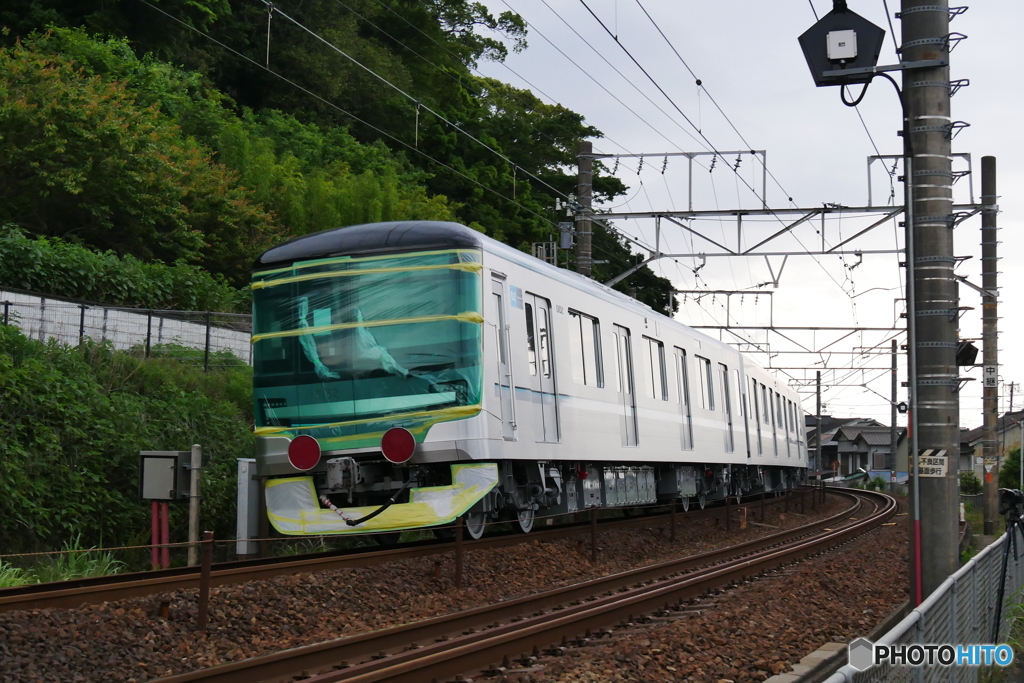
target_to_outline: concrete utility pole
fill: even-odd
[[[917,605],[959,567],[958,538],[959,378],[955,355],[958,341],[958,299],[954,268],[951,136],[954,129],[950,113],[949,65],[903,70],[903,90],[906,144],[905,182],[911,186],[906,208],[908,285],[908,337],[915,359],[910,371],[911,406],[917,409],[910,422],[916,426],[910,451],[918,481],[915,526],[919,526],[920,547],[912,547],[911,563],[914,580],[913,605]],[[902,57],[903,62],[949,59],[949,9],[947,0],[902,0],[900,17],[902,21]],[[932,458],[923,466],[917,461],[924,452]]]
[[[200,498],[199,493],[202,456],[202,447],[198,444],[193,444],[191,448],[189,508],[189,527],[188,566],[196,566],[199,562],[199,514]]]
[[[898,384],[897,369],[897,342],[894,338],[891,342],[891,398],[890,455],[887,464],[889,470],[893,473],[898,470],[897,463],[898,442],[897,425]],[[893,483],[896,478],[892,478]]]
[[[593,192],[592,180],[593,174],[593,151],[592,142],[585,140],[581,140],[578,149],[578,179],[577,192],[578,210],[576,217],[577,271],[588,277],[592,277],[592,222],[590,217],[591,213]]]
[[[816,449],[816,463],[820,478],[820,473],[824,468],[824,464],[822,446],[822,420],[821,397],[821,372],[816,370],[816,440],[817,444]]]
[[[981,179],[982,193],[981,202],[988,207],[982,211],[982,271],[983,367],[983,414],[984,434],[983,438],[984,474],[983,490],[984,494],[984,534],[994,535],[999,517],[999,463],[997,449],[996,425],[998,413],[998,384],[997,271],[997,230],[996,157],[986,156],[982,159]]]

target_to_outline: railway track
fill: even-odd
[[[854,500],[850,508],[825,520],[709,553],[663,563],[491,605],[399,626],[159,679],[164,683],[246,683],[302,679],[312,683],[369,683],[378,681],[420,683],[486,668],[497,674],[503,670],[494,663],[561,642],[577,641],[620,620],[632,621],[633,616],[670,608],[684,600],[835,547],[889,520],[897,513],[897,501],[888,495],[869,492],[840,492]]]
[[[0,590],[0,612],[19,610],[54,608],[77,608],[84,604],[95,604],[186,589],[197,589],[200,584],[200,567],[182,567],[44,584],[36,584]],[[212,587],[269,579],[278,576],[376,565],[381,563],[455,552],[455,543],[451,541],[421,541],[383,549],[344,551],[285,557],[217,563],[213,565],[209,582]],[[575,522],[550,528],[536,529],[527,535],[516,532],[486,536],[478,540],[464,540],[465,549],[472,550],[501,547],[534,540],[549,541],[585,533],[591,528],[589,522]],[[599,520],[600,529],[605,530],[662,523],[671,512],[662,512],[623,519]],[[722,515],[724,505],[678,513],[680,520]],[[784,498],[768,498],[765,505],[780,505],[786,502]],[[744,505],[755,506],[759,504],[756,498]]]

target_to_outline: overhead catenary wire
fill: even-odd
[[[549,217],[531,209],[521,203],[465,174],[451,166],[427,154],[421,150],[341,107],[268,67],[258,62],[202,31],[194,27],[152,4],[147,0],[138,0],[143,4],[196,33],[254,66],[266,72],[324,104],[424,158],[433,163],[459,176],[484,190],[508,202],[556,227]],[[567,196],[559,192],[562,197]]]
[[[513,161],[501,152],[495,149],[430,107],[424,104],[416,97],[408,93],[331,42],[278,8],[267,0],[259,0],[264,4],[302,30],[347,59],[360,68],[433,115],[455,130],[506,162],[515,166],[531,178],[559,196],[567,198],[567,194],[561,191]]]

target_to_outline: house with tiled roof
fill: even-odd
[[[817,417],[808,415],[806,421],[807,442],[811,458],[811,476],[824,478],[849,475],[863,470],[890,480],[893,472],[898,473],[897,479],[901,481],[906,478],[907,466],[905,428],[897,428],[897,449],[893,455],[890,440],[890,428],[874,419],[866,418],[839,418],[823,415],[821,425],[821,459],[817,458]]]

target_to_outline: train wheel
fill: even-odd
[[[704,510],[706,503],[706,497],[704,493],[703,492],[699,494],[698,499],[699,508]]]
[[[471,510],[463,518],[465,531],[469,537],[475,540],[483,536],[486,526],[486,516],[484,512]]]
[[[684,496],[681,500],[681,506],[684,512],[688,512],[690,504],[690,496]]]
[[[517,514],[518,530],[524,533],[529,533],[532,529],[534,524],[535,516],[535,511],[532,508],[520,511]]]

